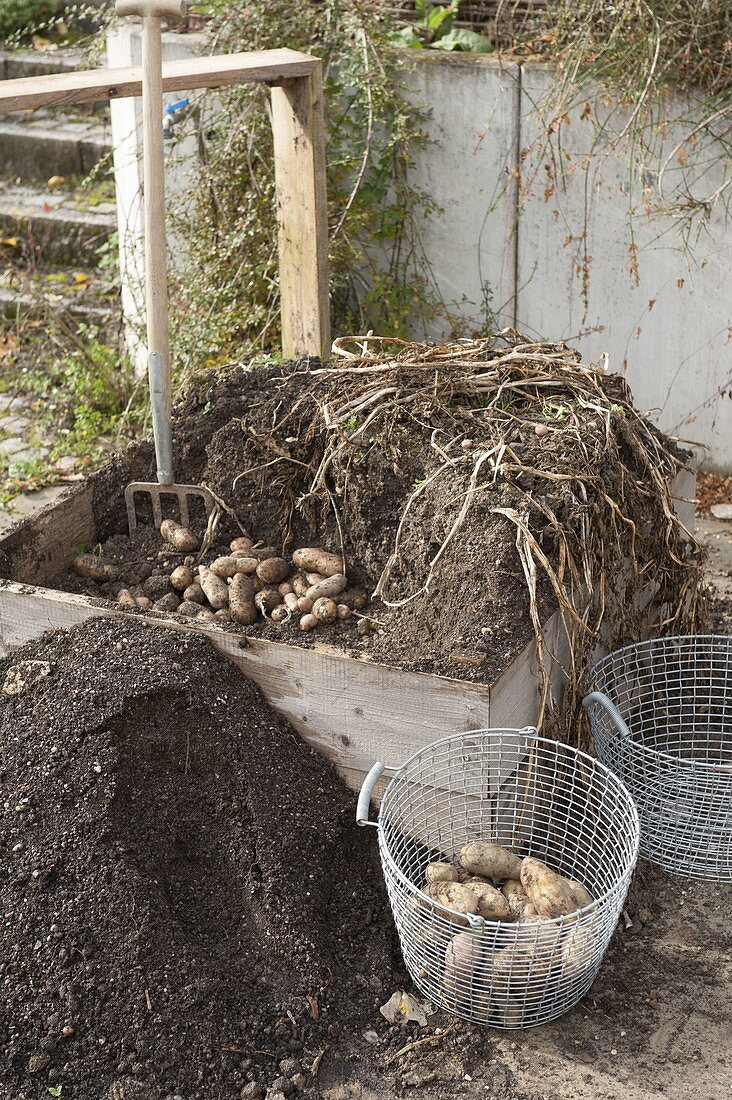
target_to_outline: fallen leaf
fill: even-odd
[[[66,181],[65,177],[61,175],[54,175],[47,180],[47,186],[51,189],[53,189],[64,185]]]
[[[58,44],[38,35],[32,35],[31,40],[32,44],[35,49],[44,52],[54,52],[58,50]]]
[[[391,997],[380,1009],[380,1012],[390,1024],[402,1024],[408,1021],[417,1022],[422,1028],[428,1024],[425,1007],[411,995],[403,991],[397,991]]]
[[[13,248],[17,247],[18,243],[18,237],[6,237],[0,239],[0,244]]]
[[[312,1019],[317,1021],[319,1018],[319,1008],[318,1004],[317,999],[311,996],[312,995],[307,995],[307,999],[309,1003],[310,1007],[311,1015]]]
[[[51,665],[47,662],[35,660],[21,662],[11,667],[6,674],[2,689],[3,693],[7,696],[12,696],[21,694],[51,673]]]
[[[11,332],[7,331],[5,332],[0,332],[0,362],[14,353],[17,349],[17,340]]]

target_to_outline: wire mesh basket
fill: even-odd
[[[641,825],[641,853],[670,872],[717,881],[732,881],[732,638],[727,636],[695,635],[653,639],[617,650],[596,663],[591,673],[595,689],[584,699],[598,757],[626,782],[638,808]]]
[[[382,868],[406,966],[418,989],[435,1004],[467,1020],[506,1029],[531,1027],[558,1017],[578,1001],[592,985],[620,913],[638,852],[639,829],[636,809],[622,782],[599,761],[573,748],[540,737],[534,728],[473,731],[440,740],[419,751],[400,767],[391,769],[377,762],[365,780],[358,802],[357,822],[377,827]],[[436,902],[424,892],[426,866],[435,861],[454,862],[463,846],[475,840],[496,841],[520,856],[536,856],[556,871],[583,884],[594,900],[575,912],[555,919],[493,920],[457,912]],[[376,822],[368,821],[370,796],[383,770],[395,772],[385,792]]]

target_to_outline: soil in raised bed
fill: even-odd
[[[271,711],[254,686],[202,639],[124,619],[106,619],[43,636],[0,664],[0,685],[10,667],[25,668],[26,688],[14,696],[0,692],[0,851],[3,919],[0,925],[0,981],[2,1001],[0,1097],[35,1100],[61,1085],[63,1100],[159,1100],[181,1094],[187,1100],[227,1100],[255,1080],[271,1085],[284,1058],[311,1065],[319,1051],[365,1030],[394,988],[396,949],[369,831],[355,828],[354,799],[325,759],[308,748],[283,719]]]
[[[372,429],[366,422],[376,403],[329,435],[322,417],[351,396],[349,371],[322,371],[318,360],[235,369],[197,381],[176,411],[174,437],[177,479],[209,485],[228,506],[204,562],[226,552],[229,539],[242,533],[232,514],[251,537],[287,556],[298,546],[317,545],[345,553],[349,582],[373,592],[399,538],[399,548],[387,586],[369,610],[376,629],[364,636],[353,619],[303,634],[294,620],[280,624],[262,620],[240,631],[306,646],[323,643],[388,664],[492,684],[557,608],[557,599],[539,558],[552,562],[565,583],[604,594],[606,626],[613,599],[612,644],[633,640],[637,590],[651,574],[673,604],[683,584],[680,556],[687,555],[654,490],[647,463],[656,462],[660,481],[670,480],[681,461],[672,443],[636,414],[623,379],[583,370],[566,348],[546,345],[565,365],[542,382],[515,380],[516,392],[497,410],[493,395],[462,389],[451,405],[451,387],[461,366],[443,370],[439,400],[421,387],[430,370],[406,372],[400,394],[406,401],[381,409]],[[149,529],[129,541],[122,492],[127,481],[155,479],[151,448],[148,442],[128,449],[92,480],[97,537],[104,555],[121,568],[115,583],[99,585],[66,572],[53,582],[62,589],[108,599],[122,586],[135,586],[152,571],[169,573],[176,560]],[[525,517],[535,543],[531,571],[519,554],[517,525],[510,517]],[[580,556],[592,535],[604,556],[601,583]],[[497,465],[486,463],[471,488],[476,457],[493,449],[504,457]],[[632,530],[637,565],[621,570]],[[573,547],[574,564],[560,561],[565,545]],[[314,489],[315,473],[325,460],[327,474]],[[584,610],[586,622],[598,621],[598,607]],[[590,385],[593,401],[571,387]],[[533,607],[527,589],[535,585]]]

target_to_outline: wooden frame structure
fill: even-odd
[[[287,49],[169,61],[163,64],[163,91],[179,91],[196,88],[219,88],[249,82],[262,82],[271,87],[276,196],[278,220],[283,355],[287,358],[309,355],[327,356],[330,349],[330,322],[328,276],[328,235],[325,172],[325,137],[321,64],[317,57]],[[62,73],[0,82],[0,113],[140,96],[142,84],[141,68],[131,67]]]

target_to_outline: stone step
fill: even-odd
[[[83,53],[78,50],[67,48],[51,51],[15,50],[0,50],[0,79],[16,79],[41,76],[56,73],[73,71],[87,67]]]
[[[55,175],[66,177],[84,177],[104,158],[110,154],[111,148],[108,127],[92,119],[81,121],[37,111],[29,117],[21,115],[0,115],[0,175],[25,182],[33,180],[46,180]]]
[[[105,327],[113,322],[119,311],[112,300],[96,299],[86,294],[73,296],[56,294],[45,288],[37,287],[20,289],[0,282],[0,316],[13,322],[20,323],[30,318],[46,318],[50,312],[71,317],[78,321]]]
[[[89,67],[89,58],[80,50],[68,48],[55,51],[0,50],[0,80],[9,79],[38,78],[47,75],[58,73],[71,72]],[[109,114],[109,105],[105,100],[68,108],[56,108],[56,114],[73,114],[84,117]],[[98,64],[103,65],[104,61],[100,60]]]
[[[0,238],[18,238],[18,248],[27,256],[33,256],[35,263],[88,267],[96,264],[98,250],[117,228],[114,202],[102,202],[92,207],[83,202],[83,193],[75,194],[65,191],[36,189],[27,186],[5,185],[0,181]]]

